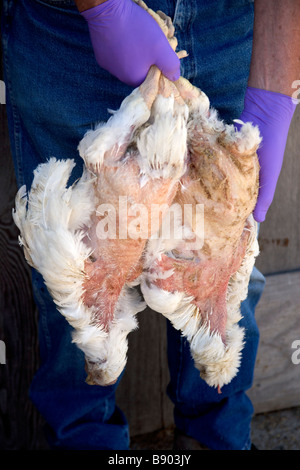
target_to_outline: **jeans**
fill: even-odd
[[[87,25],[76,9],[72,0],[4,0],[1,18],[8,121],[12,153],[18,185],[30,187],[35,167],[52,156],[58,159],[72,158],[77,162],[70,183],[81,175],[82,163],[76,147],[84,134],[94,123],[109,119],[108,109],[117,109],[124,98],[133,90],[97,66],[90,43]],[[33,289],[39,312],[39,334],[41,365],[31,385],[30,397],[47,422],[47,437],[53,449],[108,449],[123,450],[129,448],[129,430],[126,418],[115,402],[115,392],[119,382],[107,387],[91,387],[85,383],[84,356],[71,341],[70,327],[56,309],[39,273],[33,271]],[[147,3],[155,10],[160,9],[173,18],[180,49],[187,49],[189,57],[181,61],[182,74],[206,93],[222,118],[228,122],[238,117],[242,110],[249,69],[252,42],[253,2],[244,0],[221,1],[179,0],[152,0]],[[168,323],[168,357],[170,372],[170,381],[167,392],[174,405],[174,421],[180,429],[212,449],[248,449],[250,445],[250,426],[253,408],[245,392],[251,386],[259,335],[254,316],[255,308],[264,287],[264,278],[255,267],[251,277],[248,297],[242,304],[243,319],[241,323],[246,329],[246,341],[240,371],[231,383],[223,387],[221,396],[203,381],[194,367],[187,342]]]

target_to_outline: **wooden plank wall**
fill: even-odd
[[[12,209],[16,192],[16,185],[10,152],[7,132],[5,106],[0,104],[0,247],[0,340],[6,344],[6,364],[0,364],[0,449],[30,449],[35,447],[42,448],[43,437],[40,431],[41,419],[28,398],[28,391],[34,372],[38,366],[37,313],[33,298],[31,287],[31,276],[29,268],[24,261],[17,239],[18,233],[12,219]]]
[[[293,340],[300,339],[299,323],[300,301],[299,297],[300,241],[300,212],[297,204],[300,199],[300,170],[299,159],[300,137],[299,129],[300,113],[299,108],[294,117],[287,145],[284,167],[281,174],[275,199],[266,221],[261,227],[260,236],[261,254],[256,264],[262,272],[268,274],[266,289],[257,310],[257,317],[261,332],[261,341],[254,385],[249,393],[258,412],[300,405],[300,367],[291,362],[291,345]],[[17,242],[17,230],[12,221],[11,212],[16,191],[13,167],[10,155],[5,110],[5,105],[0,105],[0,294],[0,339],[6,343],[6,364],[0,364],[0,449],[36,449],[45,448],[42,430],[43,421],[32,405],[28,397],[28,389],[39,361],[37,327],[38,313],[35,307],[31,290],[30,273]],[[160,429],[172,423],[172,406],[165,393],[168,380],[168,370],[166,358],[166,324],[164,319],[154,312],[147,310],[139,315],[140,329],[130,335],[128,365],[117,394],[117,402],[126,414],[130,424],[132,435]]]
[[[252,388],[248,393],[254,405],[256,413],[275,410],[297,406],[300,406],[300,283],[300,271],[295,271],[282,274],[276,274],[267,277],[267,285],[260,303],[257,308],[256,313],[257,320],[260,331],[260,342],[255,371],[254,383]]]

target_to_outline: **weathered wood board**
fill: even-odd
[[[0,200],[0,340],[6,344],[6,364],[0,364],[0,449],[28,449],[40,446],[43,438],[40,431],[41,419],[28,397],[28,390],[39,361],[37,326],[38,314],[34,302],[31,286],[31,273],[29,267],[25,262],[23,254],[18,243],[18,231],[12,220],[12,209],[16,192],[16,186],[13,167],[8,145],[5,115],[5,106],[0,106],[0,188],[1,193]]]
[[[300,405],[300,271],[283,274],[271,275],[266,278],[266,287],[256,311],[257,322],[260,330],[260,340],[254,378],[254,384],[248,394],[254,405],[256,413],[281,409]]]

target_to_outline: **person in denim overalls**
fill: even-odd
[[[81,175],[82,163],[77,151],[78,143],[95,122],[109,119],[108,109],[117,109],[123,100],[132,90],[132,84],[127,84],[98,64],[90,36],[89,23],[79,11],[73,0],[3,0],[2,21],[2,36],[8,120],[11,146],[18,186],[25,185],[30,188],[34,169],[50,157],[75,159],[77,169],[72,173],[73,182]],[[115,392],[119,382],[107,387],[92,387],[85,384],[84,354],[70,341],[70,327],[56,309],[40,275],[33,270],[33,289],[40,316],[39,323],[39,336],[41,365],[33,380],[30,391],[31,399],[46,421],[48,427],[47,436],[52,449],[128,449],[130,440],[127,419],[115,403]],[[181,74],[207,94],[213,107],[217,109],[221,118],[230,123],[242,114],[249,75],[253,35],[254,3],[250,0],[150,0],[146,3],[154,10],[161,10],[173,19],[179,49],[188,50],[188,59],[181,61]],[[247,332],[240,371],[231,383],[223,387],[221,395],[202,380],[194,366],[187,341],[168,323],[168,355],[170,378],[167,392],[174,405],[174,417],[176,428],[211,449],[250,449],[253,407],[245,392],[251,387],[259,337],[259,333],[254,316],[255,308],[264,288],[265,278],[255,267],[250,280],[248,297],[242,304],[242,324]],[[97,2],[86,0],[85,5],[93,7]],[[272,90],[288,94],[285,90]]]

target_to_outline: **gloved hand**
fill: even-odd
[[[239,119],[244,122],[251,122],[259,128],[262,138],[262,142],[258,151],[258,156],[260,165],[259,184],[259,193],[257,203],[253,213],[254,218],[258,222],[263,222],[273,199],[278,178],[281,170],[288,133],[292,117],[296,107],[296,101],[289,96],[282,94],[252,87],[248,87],[246,91],[244,103],[244,109]]]
[[[96,59],[100,66],[127,84],[136,87],[143,82],[151,65],[156,65],[166,77],[173,81],[177,80],[180,75],[180,62],[176,54],[171,47],[166,37],[157,23],[146,11],[131,0],[108,0],[103,3],[81,13],[88,23],[90,35]]]

